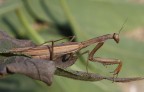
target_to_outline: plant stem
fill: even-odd
[[[45,40],[41,37],[39,35],[36,31],[32,28],[27,20],[27,18],[25,16],[24,11],[23,13],[22,8],[21,10],[20,8],[16,10],[16,13],[19,18],[19,19],[24,27],[26,28],[26,33],[30,39],[34,41],[36,43],[43,43],[44,41]]]
[[[86,34],[84,34],[86,33],[81,31],[79,26],[77,22],[74,17],[70,11],[70,10],[66,2],[66,0],[59,0],[61,1],[61,5],[63,9],[67,19],[68,19],[68,20],[70,24],[73,29],[73,30],[77,36],[78,37],[83,37],[87,38]]]

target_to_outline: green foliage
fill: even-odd
[[[104,45],[96,55],[97,56],[104,57],[117,58],[123,61],[123,65],[122,70],[118,76],[125,77],[144,76],[143,68],[143,64],[144,56],[143,58],[144,51],[143,46],[144,48],[144,43],[124,37],[124,33],[132,30],[132,29],[143,25],[144,23],[143,11],[144,7],[142,4],[138,4],[130,2],[127,2],[123,0],[120,1],[116,0],[76,0],[61,0],[62,2],[55,0],[43,0],[49,10],[49,14],[44,10],[42,5],[41,0],[27,0],[30,6],[37,18],[44,20],[49,23],[49,27],[45,29],[42,29],[42,31],[36,32],[32,25],[34,22],[34,18],[27,11],[24,5],[22,0],[7,0],[6,5],[1,6],[0,11],[1,16],[0,21],[0,28],[8,32],[13,36],[21,38],[29,38],[34,41],[38,43],[42,43],[44,41],[40,39],[44,39],[45,41],[54,39],[58,39],[62,37],[58,30],[55,26],[56,23],[63,25],[68,22],[72,25],[73,29],[78,41],[86,40],[94,37],[109,33],[118,32],[118,31],[125,20],[128,16],[128,21],[125,25],[124,31],[121,32],[120,38],[120,42],[118,45],[111,41],[106,42]],[[18,75],[13,75],[15,76],[10,76],[4,79],[0,80],[0,91],[7,92],[9,91],[14,92],[20,92],[18,91],[27,92],[44,92],[48,91],[55,92],[63,91],[68,92],[77,92],[81,91],[85,92],[89,91],[110,92],[116,92],[114,91],[120,92],[120,88],[118,87],[116,83],[112,83],[108,81],[90,82],[86,82],[69,79],[55,76],[52,87],[48,87],[44,84],[30,79],[24,76]],[[97,63],[90,63],[89,67],[91,71],[102,75],[109,76],[113,76],[108,73],[114,69],[114,67],[110,65],[107,69],[101,65]],[[82,61],[78,60],[72,68],[76,70],[82,70],[86,71],[85,66]],[[22,15],[26,18],[21,22],[20,15],[16,14],[16,10],[20,10],[23,14]],[[70,16],[69,18],[64,8],[63,1],[65,2],[69,9],[66,10],[70,12]],[[28,27],[23,24],[25,20]],[[33,37],[33,33],[28,32],[35,32]],[[74,18],[71,20],[69,19],[72,17]],[[91,48],[86,48],[91,50],[92,46]],[[37,37],[40,38],[38,41]],[[76,25],[76,28],[73,26]],[[87,57],[85,54],[85,58]],[[53,16],[54,18],[50,17]]]

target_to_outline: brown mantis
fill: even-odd
[[[124,25],[127,20],[126,20],[119,31],[119,33],[108,34],[106,35],[101,36],[94,38],[81,42],[67,42],[59,44],[55,44],[54,46],[54,42],[58,41],[63,39],[63,38],[58,40],[52,41],[48,41],[53,43],[51,44],[53,45],[46,45],[45,43],[41,45],[34,47],[17,48],[14,48],[7,53],[22,54],[29,56],[33,58],[38,58],[50,60],[56,61],[61,61],[63,62],[70,61],[74,63],[77,59],[78,57],[74,55],[82,49],[85,48],[90,45],[93,44],[97,44],[96,46],[91,52],[87,51],[89,53],[88,58],[89,61],[98,62],[104,64],[102,65],[107,65],[118,64],[117,68],[113,71],[113,76],[118,75],[118,74],[120,71],[122,66],[122,62],[121,61],[117,59],[103,58],[98,57],[94,57],[94,55],[97,51],[104,43],[105,41],[109,39],[113,39],[116,43],[119,43],[119,36],[120,32],[122,29]],[[72,37],[71,41],[73,39]],[[56,63],[60,64],[58,62]]]
[[[52,45],[42,45],[34,47],[17,48],[15,48],[11,50],[10,49],[10,53],[18,53],[27,55],[32,57],[33,58],[38,58],[51,60],[52,58],[54,62],[55,60],[56,62],[57,58],[67,55],[66,56],[66,58],[68,54],[69,56],[69,58],[63,61],[68,61],[70,57],[71,59],[72,55],[74,59],[74,54],[78,52],[82,49],[87,47],[88,46],[92,44],[94,44],[98,43],[94,49],[89,53],[88,60],[95,62],[97,62],[101,63],[105,65],[118,64],[118,67],[114,70],[113,75],[117,75],[120,71],[122,66],[122,62],[121,61],[116,59],[102,58],[98,57],[94,58],[94,55],[99,48],[103,45],[106,40],[110,39],[114,39],[114,40],[117,44],[119,41],[119,34],[117,33],[112,33],[114,34],[109,34],[101,36],[81,42],[67,42],[59,44],[55,44],[55,46],[52,42]],[[65,57],[61,58],[64,59],[64,58]],[[76,60],[75,58],[74,60]]]
[[[47,68],[47,64],[45,68],[40,68],[39,65],[40,64],[41,66],[42,61],[39,59],[47,59],[43,61],[46,62],[55,62],[54,64],[57,68],[55,72],[56,75],[60,76],[64,76],[70,78],[87,81],[98,81],[104,79],[110,80],[114,82],[127,82],[139,80],[140,80],[144,79],[140,77],[128,78],[121,78],[107,77],[96,74],[86,72],[69,70],[65,70],[64,68],[66,68],[70,66],[75,63],[78,57],[80,57],[75,54],[78,52],[82,49],[92,44],[97,43],[98,43],[94,49],[89,53],[89,60],[93,60],[93,56],[96,51],[102,46],[105,41],[109,39],[114,39],[118,44],[119,40],[119,34],[115,33],[113,34],[109,34],[94,38],[86,41],[80,42],[67,42],[59,44],[54,44],[55,41],[49,41],[52,42],[52,45],[45,45],[47,44],[39,45],[36,46],[36,45],[27,41],[23,41],[28,44],[21,44],[24,43],[20,40],[9,38],[7,35],[5,39],[1,39],[1,41],[9,42],[9,44],[12,40],[12,43],[8,45],[14,44],[15,45],[9,48],[5,47],[6,49],[0,51],[1,56],[5,56],[4,60],[3,62],[7,62],[5,60],[10,61],[6,59],[8,58],[13,58],[9,60],[16,60],[16,62],[8,64],[7,66],[7,64],[4,66],[2,65],[0,73],[2,74],[15,73],[20,73],[30,75],[33,77],[38,75],[39,78],[37,79],[41,80],[42,77],[41,77],[43,73],[39,72],[42,71],[43,71],[43,69]],[[27,62],[31,63],[29,64],[34,64],[33,68],[34,67],[35,67],[37,73],[33,73],[29,74],[30,73],[26,71],[25,73],[22,71],[20,71],[24,69],[18,65],[25,65],[23,66],[28,67],[26,63]],[[110,61],[114,59],[112,59],[96,58],[104,61],[100,63],[108,65],[111,64],[118,64],[117,63]],[[77,49],[69,49],[65,50],[66,48],[64,47],[71,47],[71,46],[76,48]],[[119,70],[120,70],[122,64],[118,63],[119,68],[115,68]],[[22,58],[26,58],[28,60],[26,61],[24,60],[23,62]],[[32,58],[39,58],[37,59],[36,59],[39,64],[36,63],[35,59]],[[18,63],[16,59],[18,59],[19,57],[20,62]],[[59,48],[61,49],[58,51],[54,51],[58,49]],[[31,66],[31,65],[29,65],[30,67],[28,68],[32,69]],[[48,71],[46,69],[45,73],[50,71]],[[17,68],[13,65],[16,64]],[[88,44],[89,40],[91,44]],[[27,57],[23,57],[23,55],[25,56]],[[108,62],[105,60],[109,60]],[[51,70],[51,68],[48,68],[49,69]],[[24,63],[23,63],[24,61],[26,62]],[[11,66],[11,67],[8,66],[12,65]],[[50,83],[50,81],[47,82]]]

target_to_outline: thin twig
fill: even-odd
[[[89,73],[81,71],[67,70],[62,69],[58,68],[55,73],[56,75],[65,77],[74,79],[78,80],[89,81],[94,81],[92,82],[97,81],[99,81],[104,79],[109,80],[115,82],[123,82],[121,83],[125,82],[128,82],[140,80],[143,80],[144,78],[140,77],[126,78],[119,78],[107,77],[99,75],[100,74]]]

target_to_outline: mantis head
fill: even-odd
[[[115,33],[113,34],[113,38],[117,44],[118,42],[119,44],[119,39],[120,41],[119,37],[119,33]]]
[[[114,39],[116,43],[119,43],[119,39],[120,41],[119,36],[119,35],[123,28],[124,28],[124,24],[127,22],[128,18],[126,18],[125,22],[123,24],[118,33],[114,33],[113,35],[113,39]]]

